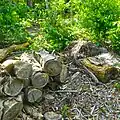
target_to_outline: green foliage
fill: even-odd
[[[86,37],[93,40],[99,45],[102,43],[108,43],[108,46],[115,50],[119,52],[120,50],[120,22],[119,24],[120,18],[120,4],[119,0],[63,0],[52,0],[47,2],[44,0],[38,1],[40,0],[34,0],[33,7],[31,7],[27,6],[27,4],[25,0],[1,0],[0,3],[0,38],[1,46],[4,46],[9,45],[15,43],[21,43],[26,41],[27,40],[33,43],[30,47],[32,49],[37,49],[44,48],[52,51],[53,50],[60,51],[64,49],[67,45],[67,44],[73,40],[78,39],[78,37],[82,38],[86,38]],[[39,25],[37,34],[32,35],[34,34],[28,31],[29,27],[31,30],[35,28],[35,24]]]
[[[11,2],[7,0],[3,0],[5,1],[0,1],[0,14],[1,12],[0,17],[0,39],[1,45],[5,45],[5,46],[9,44],[16,43],[20,43],[24,42],[27,35],[27,33],[26,33],[24,28],[22,24],[22,19],[25,15],[26,16],[27,7],[23,4],[18,4]]]
[[[114,27],[108,32],[109,35],[108,39],[109,37],[110,46],[111,48],[120,54],[120,21],[118,21],[114,23]]]
[[[62,107],[61,111],[61,115],[62,113],[63,118],[69,117],[70,111],[69,109],[71,108],[66,104]]]
[[[87,28],[88,31],[91,32],[91,33],[94,38],[95,39],[99,40],[103,38],[107,38],[107,33],[112,27],[113,29],[113,22],[118,20],[119,19],[120,11],[118,3],[118,0],[87,0],[82,3],[82,7],[81,7],[82,9],[80,13],[81,19],[81,23],[83,27]]]
[[[116,89],[116,90],[120,91],[120,82],[118,82],[114,84],[114,86]]]

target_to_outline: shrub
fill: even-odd
[[[84,0],[86,1],[82,2],[81,13],[80,11],[81,23],[82,27],[87,28],[88,31],[90,32],[94,39],[96,39],[98,41],[102,39],[103,38],[107,38],[108,34],[106,33],[114,27],[113,24],[113,22],[118,21],[120,13],[120,8],[118,2],[120,1],[116,0]]]

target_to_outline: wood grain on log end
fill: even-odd
[[[32,103],[37,102],[39,102],[42,98],[42,91],[33,87],[29,88],[28,89],[27,94],[27,98],[28,102]]]
[[[24,84],[23,86],[23,80],[15,79],[12,80],[8,82],[4,85],[4,93],[9,96],[15,96],[19,94],[23,88]]]
[[[37,88],[42,88],[46,86],[49,81],[49,77],[48,74],[39,72],[35,74],[31,77],[32,85]]]

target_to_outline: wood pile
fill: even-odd
[[[40,50],[42,51],[29,53],[24,53],[17,59],[8,59],[4,61],[3,61],[11,52],[5,52],[5,54],[1,53],[0,54],[0,63],[1,61],[0,68],[0,116],[1,120],[14,120],[22,110],[26,103],[32,104],[36,103],[40,103],[43,98],[44,94],[43,92],[46,86],[48,86],[52,87],[52,82],[56,83],[62,83],[62,84],[66,82],[67,78],[69,78],[68,73],[68,68],[67,64],[63,64],[61,60],[57,55],[50,54],[50,53],[44,50]],[[108,58],[106,61],[106,57],[109,53],[109,59],[111,55],[112,56],[105,48],[99,47],[98,47],[94,44],[90,42],[77,42],[70,48],[70,50],[68,46],[68,53],[66,52],[68,56],[67,57],[71,58],[75,63],[78,67],[78,69],[81,67],[86,70],[91,77],[96,81],[100,81],[105,83],[110,81],[110,79],[114,79],[119,76],[120,71],[119,68],[115,67],[114,64],[120,61],[116,59],[114,61],[112,58],[108,60]],[[13,46],[12,49],[5,49],[5,50],[13,51]],[[62,56],[64,60],[66,56]],[[19,45],[17,49],[21,48]],[[106,56],[103,55],[106,54]]]
[[[13,120],[19,114],[23,107],[23,104],[24,102],[29,103],[33,103],[42,101],[43,95],[42,91],[45,86],[50,82],[53,77],[62,75],[63,78],[61,79],[65,79],[66,74],[61,73],[62,69],[62,65],[60,61],[57,58],[57,56],[50,54],[46,51],[40,51],[38,52],[34,52],[30,54],[26,53],[23,53],[17,60],[11,59],[9,59],[0,64],[0,70],[1,68],[0,75],[0,98],[1,96],[0,102],[0,106],[1,112],[0,114],[1,120]],[[19,97],[20,100],[15,100]],[[20,98],[21,96],[21,100]]]

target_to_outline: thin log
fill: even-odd
[[[40,89],[41,88],[45,87],[49,81],[49,77],[47,73],[46,73],[36,72],[38,73],[33,74],[31,78],[32,85],[35,87]]]
[[[27,93],[26,91],[27,95],[26,94],[28,102],[32,103],[39,102],[40,102],[40,101],[42,98],[42,91],[39,89],[33,87],[29,87],[28,89],[27,87]]]
[[[14,78],[16,79],[10,79],[10,81],[5,84],[4,87],[4,93],[9,96],[15,96],[19,94],[23,88],[24,84],[23,85],[23,80],[18,79]]]
[[[57,57],[53,55],[48,53],[48,52],[43,50],[42,52],[42,49],[39,53],[35,52],[33,53],[35,58],[41,65],[42,71],[43,71],[49,74],[49,76],[58,76],[56,75],[60,74],[62,67],[60,61],[58,61]]]
[[[7,48],[1,49],[0,50],[0,62],[1,62],[9,55],[14,51],[15,51],[25,48],[29,46],[29,43],[27,41],[26,43],[18,45],[13,45]]]
[[[83,62],[84,65],[93,72],[100,81],[104,83],[109,82],[109,80],[114,79],[117,77],[119,73],[117,68],[114,67],[109,65],[96,65],[93,63],[91,63],[89,59],[84,59]]]

